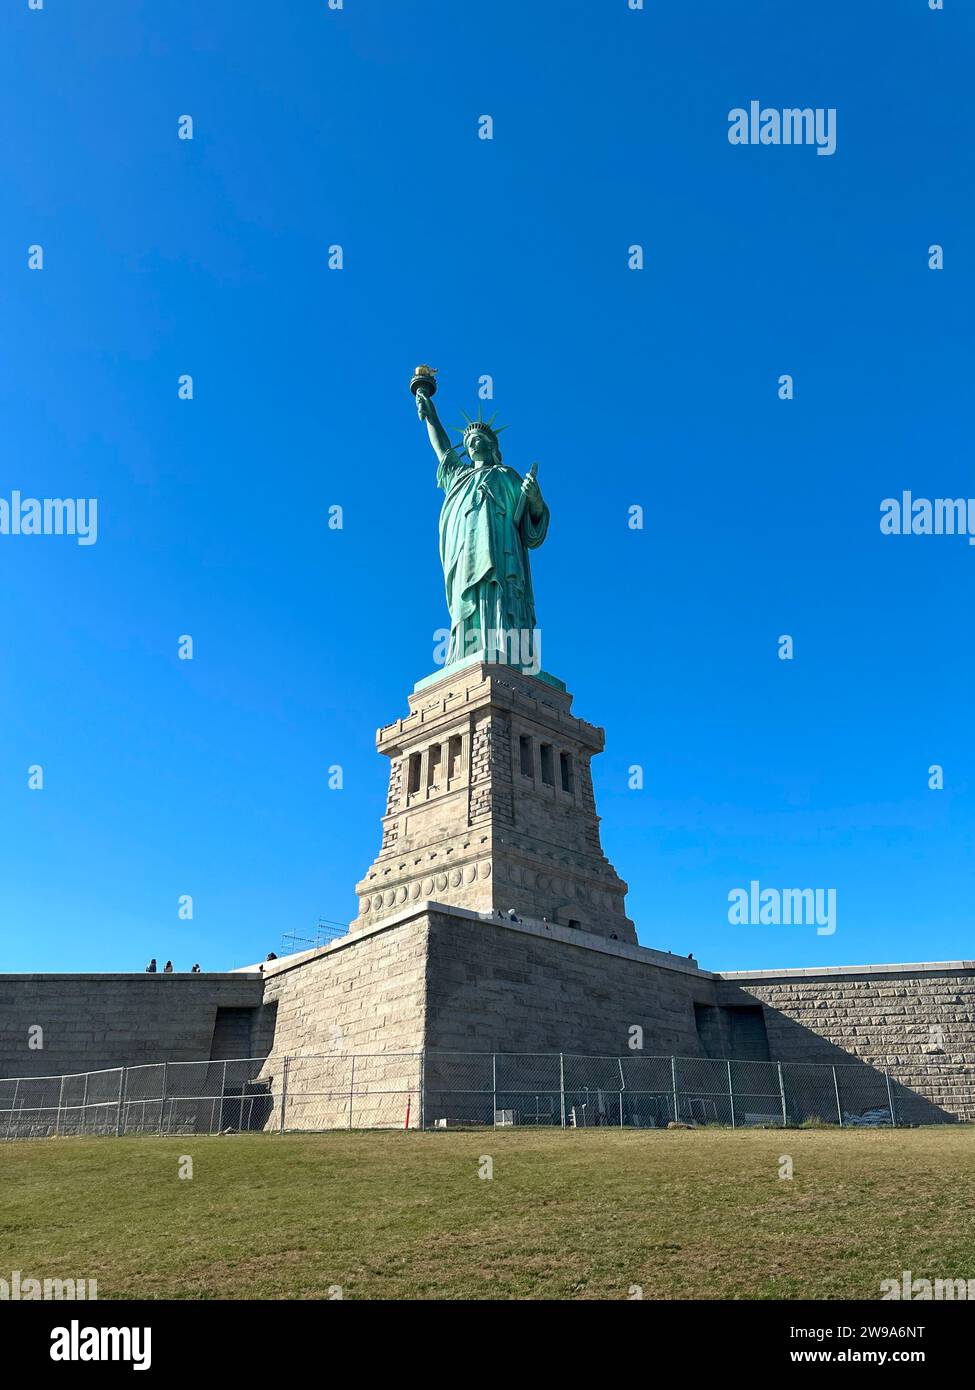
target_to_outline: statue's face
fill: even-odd
[[[485,431],[473,431],[467,440],[467,451],[472,461],[476,464],[489,463],[494,459],[494,444]]]

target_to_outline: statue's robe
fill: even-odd
[[[550,512],[544,504],[540,517],[533,519],[527,504],[517,525],[514,519],[521,493],[522,477],[504,463],[475,466],[451,450],[438,467],[437,483],[446,493],[440,517],[440,547],[451,626],[450,643],[446,665],[483,651],[488,659],[517,661],[516,653],[534,650],[535,611],[528,551],[541,545],[547,533]]]

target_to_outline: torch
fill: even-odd
[[[416,396],[421,393],[430,398],[436,393],[437,387],[436,375],[437,369],[421,364],[416,367],[410,384],[411,392]]]

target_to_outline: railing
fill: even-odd
[[[572,1054],[457,1053],[430,1051],[414,1053],[298,1055],[226,1061],[172,1062],[57,1076],[0,1080],[0,1139],[87,1134],[122,1135],[387,1128],[439,1128],[460,1126],[665,1127],[670,1124],[781,1127],[817,1124],[862,1127],[955,1121],[956,1117],[904,1087],[886,1072],[863,1064],[831,1065],[662,1056],[595,1057]]]

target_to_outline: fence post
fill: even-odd
[[[164,1131],[164,1119],[168,1085],[168,1062],[163,1062],[163,1068],[160,1107],[159,1127],[158,1131],[161,1135]]]
[[[897,1127],[897,1122],[895,1112],[889,1071],[885,1068],[884,1071],[886,1086],[891,1117],[891,1123],[892,1127]]]
[[[676,1069],[676,1061],[673,1054],[671,1058],[672,1085],[674,1116],[675,1123],[679,1123],[678,1094],[677,1090]]]
[[[123,1096],[125,1092],[127,1073],[127,1069],[123,1066],[120,1071],[119,1093],[118,1098],[116,1132],[116,1137],[120,1137],[122,1132],[122,1114]]]
[[[349,1107],[349,1112],[348,1129],[352,1129],[353,1112],[354,1090],[355,1060],[355,1054],[351,1054],[350,1084]]]
[[[290,1056],[285,1056],[283,1066],[279,1132],[283,1133],[285,1129],[286,1105],[289,1068],[290,1060]]]
[[[419,1054],[420,1076],[419,1080],[420,1102],[420,1127],[421,1131],[425,1130],[425,1064],[426,1050],[424,1047]]]
[[[561,1125],[563,1129],[566,1127],[565,1085],[564,1084],[564,1054],[560,1052],[559,1056],[560,1066],[560,1103]]]
[[[837,1075],[835,1065],[832,1069],[838,1116],[839,1127],[843,1127],[843,1121]]]
[[[497,1082],[496,1053],[492,1053],[492,1083],[493,1105],[493,1127],[497,1128]]]
[[[7,1130],[7,1137],[9,1138],[16,1108],[16,1103],[18,1098],[19,1086],[19,1077],[15,1081],[15,1086],[10,1108]]]
[[[220,1100],[220,1120],[218,1133],[222,1133],[223,1129],[223,1108],[226,1091],[227,1061],[224,1059],[221,1085]]]
[[[729,1058],[726,1062],[731,1116],[731,1125],[734,1130],[736,1126],[734,1097],[731,1066],[731,1062]]]
[[[87,1119],[87,1102],[89,1086],[89,1081],[90,1073],[86,1072],[83,1093],[81,1120],[81,1130],[84,1131]]]
[[[55,1136],[60,1135],[60,1129],[63,1093],[65,1077],[63,1074],[60,1079],[59,1096],[55,1128]]]
[[[624,1128],[623,1107],[623,1093],[625,1089],[625,1079],[622,1064],[622,1058],[617,1058],[618,1062],[621,1080],[621,1087],[619,1100],[620,1122],[620,1128]]]
[[[782,1066],[781,1061],[777,1063],[779,1086],[782,1110],[782,1117],[783,1127],[787,1127],[787,1109]]]

